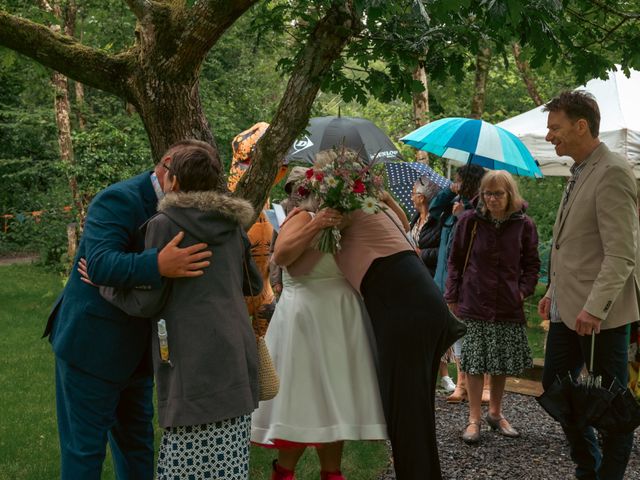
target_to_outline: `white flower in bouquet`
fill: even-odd
[[[361,208],[364,212],[368,214],[372,214],[376,213],[381,210],[379,203],[377,199],[370,196],[363,199]]]

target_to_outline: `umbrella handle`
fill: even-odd
[[[593,373],[594,352],[595,348],[595,331],[592,331],[591,354],[590,352],[590,364],[589,373]]]

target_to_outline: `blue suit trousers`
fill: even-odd
[[[152,421],[153,417],[153,378],[148,375],[134,377],[124,382],[114,383],[96,377],[74,367],[58,357],[56,361],[56,391],[58,426],[61,452],[61,480],[100,480],[107,442],[110,446],[118,480],[152,480],[154,475],[154,438]]]

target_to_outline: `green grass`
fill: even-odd
[[[51,306],[62,287],[61,277],[31,265],[0,266],[0,375],[0,480],[48,480],[59,477],[59,453],[55,409],[54,376],[54,358],[48,342],[40,338]],[[387,465],[386,446],[381,442],[347,442],[344,455],[343,470],[350,480],[374,480]],[[543,356],[544,331],[540,328],[536,310],[537,301],[545,290],[540,285],[534,296],[527,300],[528,335],[534,358]],[[271,461],[276,455],[275,451],[253,447],[251,455],[250,479],[268,479]],[[298,480],[317,479],[319,469],[315,452],[310,450],[302,457],[297,476]],[[108,456],[103,475],[104,479],[114,479],[113,467]],[[156,430],[156,445],[160,437],[160,431]],[[454,377],[455,366],[451,365]]]
[[[63,287],[61,277],[30,265],[0,266],[0,414],[0,480],[50,480],[59,477],[59,448],[56,423],[54,379],[54,358],[49,343],[41,337],[50,307]],[[386,466],[388,456],[384,442],[347,442],[344,454],[343,469],[347,477],[353,480],[369,480],[377,478]],[[275,451],[254,447],[251,453],[251,480],[268,479],[271,461],[276,455]],[[315,452],[309,450],[302,458],[297,476],[299,480],[319,479],[319,468]],[[102,479],[114,479],[111,459],[107,456]],[[160,431],[156,429],[156,448],[160,437]]]
[[[55,421],[54,384],[54,362],[48,342],[40,338],[44,328],[49,306],[53,303],[62,286],[60,278],[32,266],[0,266],[0,349],[2,353],[0,373],[0,479],[50,479],[58,477],[58,444]]]
[[[533,358],[544,358],[544,346],[546,335],[544,330],[541,325],[541,320],[537,312],[537,304],[546,291],[546,285],[538,283],[535,292],[532,296],[525,300],[525,313],[527,320],[527,333],[530,347],[532,351]]]

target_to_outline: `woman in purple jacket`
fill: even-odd
[[[491,389],[489,411],[485,419],[491,428],[508,437],[516,437],[520,435],[502,415],[502,401],[506,377],[516,375],[531,365],[531,354],[527,339],[523,300],[533,293],[537,282],[540,263],[537,249],[538,239],[534,222],[524,214],[525,206],[512,176],[507,171],[490,171],[483,177],[480,187],[480,202],[477,209],[465,212],[459,219],[448,263],[448,275],[445,298],[451,310],[465,321],[468,329],[462,343],[461,368],[467,375],[467,387],[470,411],[468,424],[461,438],[467,443],[476,443],[480,441],[481,401],[484,374],[489,373]]]

